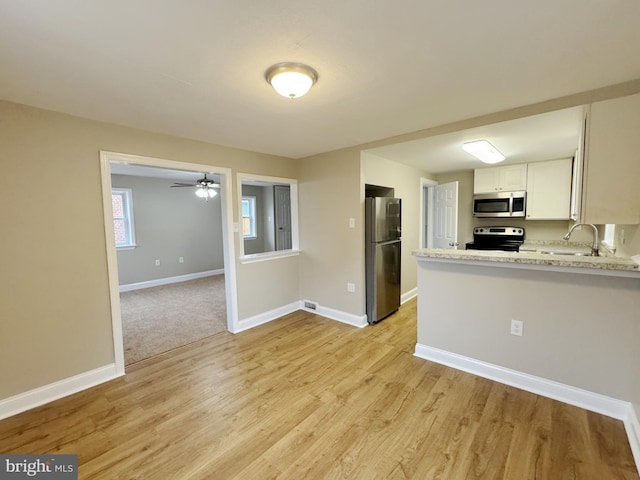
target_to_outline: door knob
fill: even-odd
[[[450,241],[449,246],[457,246],[460,244],[457,242],[451,242]]]

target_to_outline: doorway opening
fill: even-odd
[[[458,249],[458,181],[442,184],[423,178],[421,182],[420,219],[420,248]]]
[[[221,320],[221,328],[234,332],[238,330],[235,273],[233,242],[231,187],[231,173],[229,169],[207,165],[195,164],[109,152],[101,152],[101,162],[105,226],[114,347],[116,369],[123,375],[126,364],[131,363],[131,355],[128,361],[125,357],[123,318],[123,307],[129,309],[130,305],[120,301],[121,287],[120,272],[130,290],[136,291],[140,287],[150,287],[139,291],[145,294],[155,294],[154,290],[167,288],[169,292],[184,279],[184,286],[192,287],[189,294],[193,294],[204,287],[201,283],[213,280],[217,276],[217,288],[226,309],[225,318]],[[135,282],[145,277],[143,272],[137,277],[118,264],[118,255],[129,252],[117,252],[112,200],[112,173],[133,172],[139,177],[151,171],[157,176],[165,178],[165,186],[169,186],[166,179],[181,175],[180,179],[189,179],[189,175],[197,177],[205,173],[218,181],[219,200],[218,204],[219,240],[222,244],[222,259],[218,261],[218,268],[205,271],[199,274],[182,276],[176,275],[149,281]],[[145,268],[160,270],[163,260],[152,252],[152,242],[147,238],[145,255],[152,254],[145,262]],[[179,255],[176,250],[175,257],[167,260],[176,263],[174,272],[179,271],[177,263],[188,263],[189,255]],[[185,197],[186,190],[194,194],[197,189],[167,189],[167,195],[173,193],[177,197]],[[192,196],[201,202],[196,208],[208,215],[205,205],[209,200]],[[214,287],[209,284],[200,296],[208,301],[207,296],[211,295]],[[179,303],[185,295],[184,290],[181,294],[173,294],[173,298]],[[177,302],[173,307],[177,313],[184,309]],[[167,210],[156,209],[155,215],[163,215]],[[184,233],[191,238],[198,233],[179,232],[177,236]],[[154,326],[148,326],[147,334],[154,330]],[[149,179],[149,184],[157,184],[156,179]],[[169,342],[169,349],[175,348],[176,344]],[[151,272],[151,276],[159,277],[157,272]],[[212,201],[209,207],[215,208]],[[165,235],[171,234],[165,230]],[[184,338],[191,338],[187,334]]]

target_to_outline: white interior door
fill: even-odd
[[[276,250],[287,250],[292,248],[291,206],[290,191],[290,186],[275,185],[274,189],[275,195],[275,228]]]
[[[434,218],[432,231],[433,237],[433,248],[450,249],[457,249],[458,243],[458,234],[457,230],[458,216],[458,181],[434,186],[433,206]]]

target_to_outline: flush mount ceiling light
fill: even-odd
[[[278,94],[291,99],[298,98],[306,94],[317,80],[318,76],[317,72],[306,64],[285,62],[276,64],[268,68],[265,73],[265,77],[268,83],[275,89]]]
[[[491,164],[498,163],[505,160],[505,156],[487,140],[480,140],[476,141],[464,143],[463,142],[462,149],[469,153],[485,163]]]

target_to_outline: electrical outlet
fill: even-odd
[[[349,218],[349,227],[350,229],[354,229],[355,227],[355,218]]]
[[[513,320],[512,318],[511,323],[510,334],[517,336],[523,336],[523,321],[517,320]]]
[[[184,257],[180,256],[178,260],[180,264],[183,264],[184,262]]]
[[[347,291],[351,293],[354,293],[355,291],[355,284],[353,283],[347,283]]]
[[[155,262],[155,266],[158,267],[162,264],[161,263],[160,259],[156,259]]]

